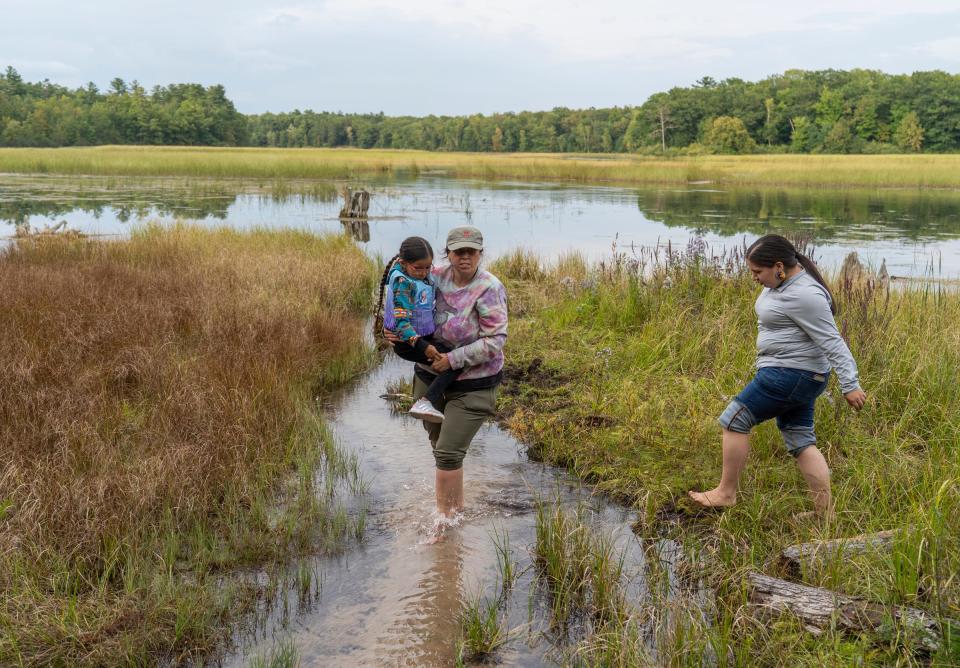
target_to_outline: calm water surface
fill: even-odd
[[[694,234],[702,235],[715,251],[746,242],[768,232],[802,233],[814,241],[819,261],[835,266],[852,249],[874,267],[884,260],[893,275],[924,275],[932,265],[937,274],[948,277],[960,276],[960,191],[723,189],[707,184],[645,188],[472,181],[425,177],[410,181],[364,184],[372,193],[369,223],[348,229],[371,253],[392,256],[405,236],[420,235],[441,245],[448,228],[468,222],[482,228],[490,255],[519,247],[534,249],[547,259],[574,248],[594,259],[608,255],[613,246],[630,253],[630,247],[670,243],[684,247]],[[340,202],[334,182],[292,182],[283,184],[195,179],[156,179],[3,175],[0,179],[0,219],[12,235],[16,223],[42,228],[66,219],[69,228],[93,234],[124,234],[135,224],[149,220],[187,220],[209,225],[292,227],[320,231],[345,230],[337,218]]]

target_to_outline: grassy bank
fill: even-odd
[[[617,257],[594,267],[573,254],[548,267],[522,251],[500,259],[491,269],[507,283],[512,305],[509,382],[504,389],[504,416],[534,456],[566,467],[641,510],[638,530],[649,537],[670,534],[689,547],[694,570],[721,593],[715,613],[685,615],[688,639],[699,639],[677,655],[680,665],[697,665],[707,651],[768,665],[914,664],[927,660],[913,651],[910,639],[892,631],[883,637],[848,637],[832,631],[814,640],[793,620],[759,621],[747,612],[741,584],[746,569],[764,569],[766,560],[788,545],[824,537],[841,537],[888,529],[902,530],[891,552],[871,551],[849,559],[834,555],[805,575],[806,582],[879,601],[922,608],[940,620],[960,618],[960,526],[953,520],[960,511],[960,397],[955,374],[960,365],[960,295],[913,285],[887,293],[861,284],[835,282],[841,326],[858,361],[870,403],[860,415],[847,408],[835,380],[816,408],[820,444],[832,470],[839,517],[826,528],[793,521],[795,513],[809,508],[803,480],[784,448],[773,423],[756,429],[738,506],[719,514],[697,512],[686,500],[687,489],[710,489],[720,477],[720,431],[714,418],[749,379],[754,356],[756,286],[748,279],[736,254],[715,259],[698,252]],[[945,666],[960,659],[955,627],[952,646],[935,659]]]
[[[434,172],[450,176],[498,179],[551,180],[587,183],[686,183],[699,180],[728,185],[792,185],[797,186],[951,188],[960,187],[960,155],[894,155],[872,156],[811,155],[719,156],[672,158],[668,159],[617,154],[524,154],[442,153],[402,150],[210,148],[188,147],[106,146],[89,148],[33,149],[0,148],[0,172],[148,176],[240,177],[258,179],[327,178],[354,178]]]
[[[7,290],[0,311],[0,663],[6,665],[149,665],[204,657],[224,640],[228,625],[264,592],[222,576],[238,565],[262,565],[314,550],[335,549],[362,528],[363,517],[348,513],[335,501],[335,490],[359,486],[354,462],[337,450],[317,413],[316,398],[343,383],[370,359],[360,337],[374,278],[370,261],[347,239],[296,233],[147,227],[118,242],[96,242],[79,238],[29,239],[7,247],[0,257],[0,279]]]

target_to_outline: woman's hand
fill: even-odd
[[[434,371],[438,373],[442,373],[451,369],[452,368],[448,358],[448,355],[444,353],[440,353],[431,366]]]
[[[867,396],[862,389],[857,389],[845,394],[844,396],[848,404],[858,411],[864,406]]]
[[[401,342],[401,339],[393,332],[385,328],[384,327],[383,332],[384,338],[392,345]]]

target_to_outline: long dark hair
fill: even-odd
[[[760,237],[747,249],[745,257],[749,261],[761,267],[772,267],[778,262],[782,262],[785,268],[792,268],[799,264],[819,283],[824,287],[830,297],[831,313],[836,314],[837,310],[830,288],[812,260],[805,255],[799,252],[789,240],[779,235],[771,234]]]
[[[398,253],[387,262],[380,281],[378,302],[374,314],[374,336],[382,335],[383,323],[383,311],[386,285],[391,271],[399,259],[408,262],[415,262],[425,259],[433,259],[434,253],[431,245],[425,238],[414,236],[402,240]]]

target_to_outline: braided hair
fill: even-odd
[[[378,300],[374,314],[373,332],[375,337],[381,336],[383,329],[383,314],[385,293],[390,274],[398,260],[406,262],[415,262],[425,259],[433,259],[434,253],[431,245],[426,239],[416,236],[405,238],[399,247],[399,252],[386,263],[380,282]]]
[[[792,268],[799,264],[819,283],[824,287],[830,297],[830,303],[831,313],[836,314],[837,310],[830,288],[812,260],[808,257],[796,250],[793,244],[783,236],[772,234],[760,237],[746,250],[746,259],[755,264],[762,267],[772,267],[778,262],[782,262],[785,268]]]

